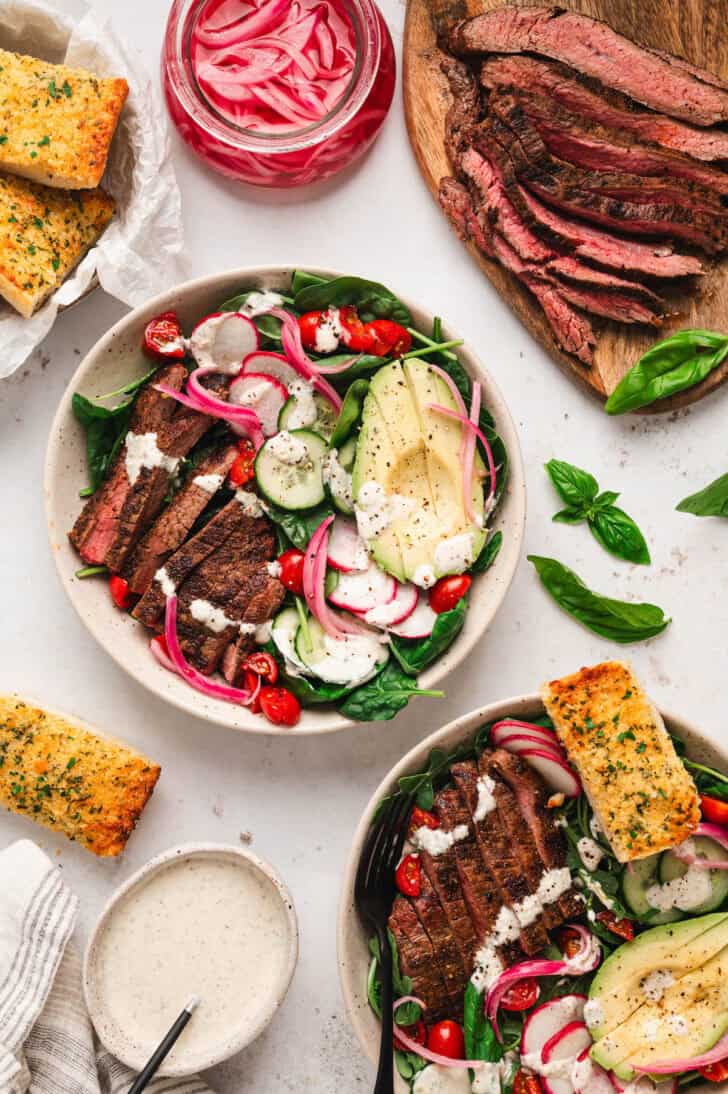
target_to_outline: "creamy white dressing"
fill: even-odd
[[[382,485],[372,479],[362,485],[357,494],[355,513],[359,534],[363,540],[368,541],[374,539],[390,526],[390,524],[409,515],[416,506],[413,500],[397,494],[388,495]]]
[[[667,969],[656,969],[640,980],[639,985],[641,991],[645,998],[652,1002],[659,1002],[667,988],[673,985],[675,981],[672,972]]]
[[[576,1060],[576,1056],[553,1059],[547,1062],[542,1061],[540,1050],[537,1052],[521,1054],[521,1065],[530,1071],[547,1078],[559,1078],[568,1080],[573,1066]]]
[[[439,828],[432,829],[425,826],[418,827],[412,834],[410,840],[413,846],[418,850],[424,850],[432,856],[436,857],[446,852],[457,842],[464,840],[468,835],[468,825],[458,825],[449,831]]]
[[[202,367],[214,367],[216,371],[228,375],[237,375],[241,365],[238,342],[236,338],[226,341],[222,328],[231,322],[240,323],[236,312],[227,312],[204,319],[193,331],[188,342],[188,346],[198,365]]]
[[[589,826],[592,836],[596,841],[604,831],[596,815],[592,814],[589,821]]]
[[[318,678],[326,682],[346,684],[355,681],[363,681],[370,677],[380,663],[382,656],[382,647],[377,637],[366,635],[347,635],[342,638],[336,638],[324,633],[323,642],[325,655],[310,666]]]
[[[593,839],[589,837],[581,837],[577,843],[577,850],[583,864],[586,869],[591,872],[596,870],[605,853],[601,846]]]
[[[322,473],[324,483],[329,485],[333,494],[350,509],[354,507],[352,476],[341,464],[338,457],[338,450],[332,449],[323,462]]]
[[[217,473],[197,474],[192,481],[194,485],[211,495],[217,492],[220,488],[224,479],[224,475]]]
[[[681,1014],[672,1014],[668,1016],[667,1021],[672,1033],[677,1036],[681,1036],[687,1034],[689,1029],[689,1023]]]
[[[280,577],[282,570],[281,563],[276,559],[267,562],[266,567],[267,571],[270,576],[276,578]]]
[[[434,568],[430,565],[426,564],[422,564],[416,568],[411,580],[420,587],[427,589],[431,587],[435,584],[437,579]]]
[[[176,1065],[191,1064],[190,1070],[244,1029],[253,1029],[262,1010],[273,1004],[286,968],[288,927],[284,905],[273,883],[248,864],[199,857],[173,861],[144,884],[130,891],[114,908],[98,940],[95,965],[102,1015],[99,1032],[103,1040],[106,1026],[128,1044],[132,1058],[146,1059],[163,1037],[188,999],[196,994],[202,1001],[167,1059]]]
[[[294,436],[287,430],[282,430],[267,441],[266,449],[275,459],[288,466],[295,466],[307,460],[309,456],[308,448],[304,440]]]
[[[231,619],[225,614],[224,610],[203,599],[195,599],[190,602],[189,610],[193,618],[214,633],[219,633],[229,627],[239,626],[237,621]]]
[[[314,348],[318,354],[333,353],[338,347],[340,338],[343,332],[339,309],[333,306],[326,309],[322,314],[316,328]]]
[[[270,290],[250,292],[246,301],[239,310],[241,314],[245,315],[249,318],[253,318],[266,313],[273,307],[282,307],[284,303],[283,297],[279,294]]]
[[[601,1001],[597,998],[593,999],[588,999],[584,1006],[584,1021],[589,1029],[599,1026],[604,1022],[605,1018],[603,1007]]]
[[[126,434],[125,445],[125,466],[128,479],[131,484],[135,484],[143,468],[152,469],[161,468],[172,474],[176,471],[180,461],[178,457],[172,457],[162,452],[158,447],[156,431],[142,434],[136,434],[130,431]]]
[[[256,633],[257,627],[256,623],[246,622],[241,622],[239,625],[239,633],[243,636],[252,636]]]
[[[683,876],[663,884],[655,883],[646,890],[645,897],[650,907],[664,911],[676,908],[687,912],[705,902],[711,894],[712,890],[710,871],[696,865],[691,865]],[[694,844],[692,840],[687,840],[679,847],[687,853],[694,853]]]
[[[581,883],[598,898],[605,908],[610,909],[613,907],[613,901],[607,894],[600,883],[586,872],[581,872],[580,877]]]
[[[258,517],[264,514],[264,507],[260,498],[255,494],[249,491],[242,489],[238,489],[235,494],[235,498],[242,507],[245,516]]]
[[[496,785],[494,780],[488,774],[479,776],[477,783],[478,798],[476,808],[473,815],[475,822],[482,821],[487,815],[497,807],[497,803],[493,793]]]
[[[573,1059],[569,1075],[570,1082],[575,1091],[589,1091],[589,1083],[593,1081],[593,1064],[588,1054],[582,1058],[577,1057]]]
[[[170,577],[166,568],[162,567],[155,572],[154,579],[160,586],[165,598],[169,598],[175,594],[176,588],[174,581]]]
[[[661,1021],[656,1018],[650,1018],[642,1023],[642,1034],[648,1043],[654,1043],[657,1041],[660,1031]]]
[[[304,379],[298,379],[290,382],[288,386],[288,392],[295,400],[295,405],[288,416],[287,427],[291,429],[306,428],[314,424],[317,418],[318,412],[314,397],[314,390],[312,385]]]
[[[258,645],[264,645],[271,639],[273,622],[272,620],[268,620],[257,625],[255,629],[255,640]]]
[[[430,1064],[419,1072],[416,1077],[412,1089],[414,1094],[471,1094],[471,1085],[467,1069],[441,1066],[437,1064]]]
[[[364,621],[371,625],[381,627],[388,627],[395,623],[402,612],[401,602],[394,601],[368,610],[364,615]]]
[[[444,539],[437,544],[434,554],[434,567],[438,576],[455,573],[462,573],[472,565],[473,559],[473,535],[469,531]]]

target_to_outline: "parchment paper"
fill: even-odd
[[[176,256],[182,251],[183,237],[180,196],[171,162],[166,113],[156,86],[115,35],[110,23],[90,11],[84,0],[0,0],[0,47],[89,70],[100,76],[125,77],[130,91],[113,142],[102,186],[114,197],[117,205],[114,218],[100,239],[62,285],[30,319],[24,319],[0,300],[0,378],[13,373],[51,329],[60,306],[66,306],[81,298],[97,276],[104,290],[133,308],[182,279]]]

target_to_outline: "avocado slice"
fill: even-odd
[[[621,1079],[628,1081],[635,1076],[634,1066],[649,1070],[650,1064],[692,1058],[711,1049],[728,1029],[728,945],[702,965],[683,975],[665,990],[659,1001],[644,1003],[623,1022],[593,1046],[590,1056],[607,1069],[611,1069]],[[676,1072],[682,1070],[676,1062]]]
[[[352,489],[355,500],[364,484],[368,482],[378,482],[385,486],[389,473],[392,455],[391,444],[384,420],[373,395],[369,391],[364,402],[362,423],[358,440],[356,457],[352,473]],[[399,540],[394,525],[390,525],[370,541],[368,545],[371,555],[377,564],[401,581],[407,581]]]

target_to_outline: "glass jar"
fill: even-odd
[[[385,22],[372,0],[347,0],[345,5],[356,39],[356,61],[349,86],[335,107],[321,120],[299,129],[273,135],[242,128],[224,118],[203,92],[196,79],[190,59],[191,34],[207,0],[174,0],[168,20],[162,55],[162,80],[169,112],[181,136],[210,167],[232,178],[261,186],[291,187],[323,180],[347,166],[369,148],[379,131],[391,104],[395,85],[396,65],[391,37]]]

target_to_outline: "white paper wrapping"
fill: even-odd
[[[101,76],[125,77],[130,90],[114,140],[102,185],[113,195],[117,206],[113,220],[96,245],[49,300],[29,319],[24,319],[0,300],[0,378],[14,372],[51,329],[59,308],[77,301],[97,277],[103,289],[133,308],[181,279],[176,256],[182,251],[183,235],[180,196],[171,160],[166,115],[158,90],[116,37],[110,24],[89,10],[84,0],[0,0],[0,47],[89,70]]]

